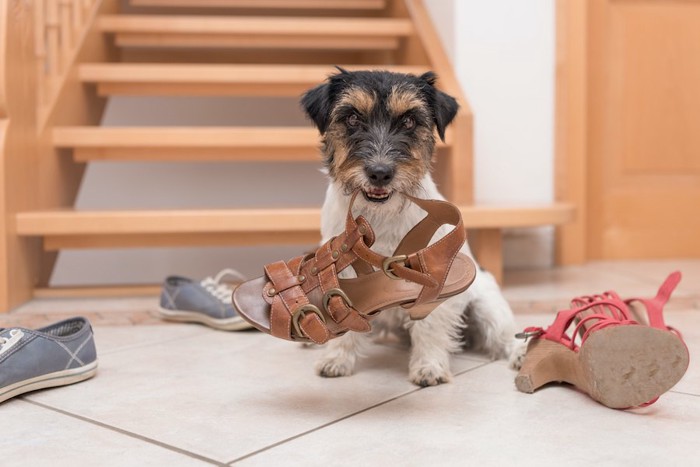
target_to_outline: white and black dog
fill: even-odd
[[[351,194],[359,188],[364,195],[354,204],[354,214],[364,216],[373,228],[377,239],[371,248],[381,255],[390,256],[406,233],[425,216],[425,212],[396,192],[401,192],[428,199],[443,199],[430,174],[435,148],[435,131],[444,141],[444,133],[459,108],[455,99],[435,88],[436,75],[431,72],[418,76],[378,71],[350,72],[340,69],[322,84],[308,91],[302,98],[302,106],[322,135],[322,156],[330,179],[321,215],[322,242],[343,231]],[[412,322],[401,308],[383,311],[372,323],[384,327],[407,330],[412,344],[409,367],[409,380],[423,387],[451,381],[450,354],[465,347],[465,338],[472,348],[484,351],[494,358],[509,358],[513,366],[518,366],[524,346],[514,339],[514,324],[512,312],[492,275],[482,269],[468,290],[445,301],[423,320]],[[316,365],[319,375],[330,377],[350,375],[369,336],[351,332],[330,342],[324,355]],[[434,240],[446,234],[450,227],[444,225]],[[461,252],[473,256],[466,243]]]

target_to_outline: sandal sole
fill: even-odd
[[[640,325],[622,325],[601,329],[591,334],[578,353],[561,344],[543,339],[534,340],[528,349],[523,366],[515,381],[518,390],[530,394],[543,385],[553,382],[567,382],[587,393],[593,399],[610,408],[623,409],[637,407],[653,400],[672,388],[684,376],[689,364],[689,355],[686,345],[673,334],[667,331]]]
[[[689,365],[689,355],[685,344],[673,334],[664,330],[642,326],[616,326],[592,333],[580,350],[580,359],[583,373],[590,383],[589,393],[594,399],[611,408],[627,408],[636,407],[651,401],[671,389],[684,375]]]
[[[160,307],[157,310],[160,317],[165,320],[169,321],[187,323],[195,323],[202,324],[215,329],[226,331],[238,331],[251,329],[254,327],[240,317],[235,317],[223,319],[218,319],[212,318],[202,313],[183,310],[173,310]]]
[[[69,385],[86,380],[94,376],[97,372],[97,359],[95,361],[87,365],[80,367],[51,373],[20,381],[0,389],[0,403],[25,393],[47,388]]]

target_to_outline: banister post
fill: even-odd
[[[36,204],[37,128],[37,95],[34,17],[34,3],[21,0],[0,0],[0,312],[4,312],[31,298],[34,286],[38,282],[41,257],[41,244],[39,239],[18,237],[15,227],[15,213],[33,208]]]

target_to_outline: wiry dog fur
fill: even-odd
[[[436,77],[432,72],[418,76],[376,71],[348,72],[340,68],[338,73],[303,96],[302,106],[323,136],[322,153],[330,180],[322,210],[322,243],[343,230],[351,193],[360,188],[364,195],[358,197],[353,209],[355,216],[362,214],[374,229],[377,240],[371,248],[383,256],[391,256],[405,234],[425,216],[424,212],[398,193],[403,192],[427,199],[443,199],[430,175],[431,163],[435,150],[435,132],[444,140],[445,131],[459,108],[455,99],[435,88]],[[485,351],[494,358],[510,357],[512,365],[517,365],[523,348],[514,339],[514,326],[512,313],[492,275],[480,270],[473,284],[467,291],[445,301],[423,320],[412,322],[401,308],[382,311],[372,324],[384,327],[403,327],[408,330],[412,346],[409,367],[409,379],[422,387],[451,381],[450,354],[464,347],[464,339],[467,335],[473,347]],[[318,374],[329,377],[350,375],[368,335],[351,332],[330,342],[326,353],[317,364]],[[433,240],[444,236],[452,227],[443,225]],[[473,256],[466,243],[461,252]]]

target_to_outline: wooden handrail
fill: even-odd
[[[10,305],[19,303],[31,297],[31,289],[37,283],[36,276],[39,266],[37,249],[17,235],[14,223],[11,219],[17,211],[33,208],[35,167],[36,140],[32,137],[36,132],[35,105],[36,93],[33,53],[34,35],[34,4],[20,0],[1,0],[0,5],[0,310],[7,309]]]
[[[18,235],[13,217],[18,212],[72,205],[83,168],[77,164],[67,165],[55,156],[56,150],[51,144],[50,126],[95,124],[102,110],[102,103],[93,95],[83,92],[81,83],[71,77],[76,75],[74,64],[81,53],[86,57],[80,60],[98,61],[108,55],[107,47],[100,40],[94,21],[99,11],[114,13],[118,0],[0,0],[0,313],[29,299],[35,286],[45,285],[56,255],[43,252],[41,243]]]
[[[71,68],[72,62],[86,32],[94,20],[93,13],[100,4],[100,0],[36,0],[34,11],[34,30],[35,52],[37,63],[37,99],[40,122],[48,114],[67,74]]]

